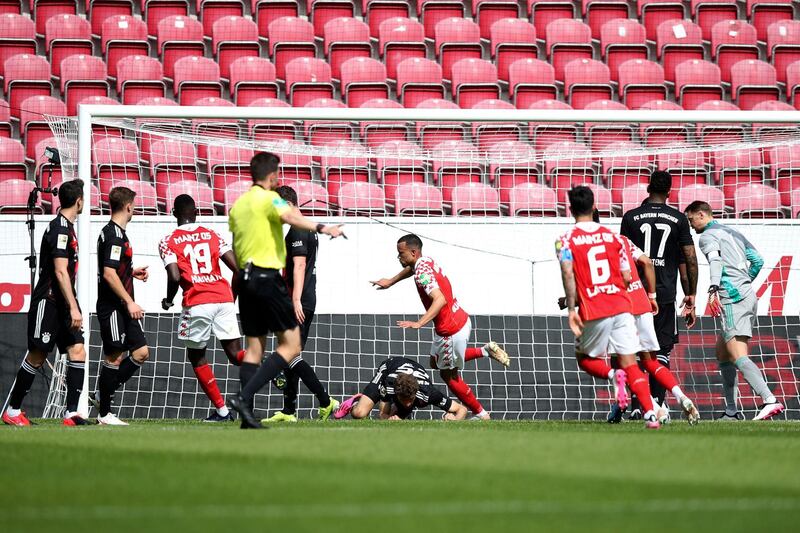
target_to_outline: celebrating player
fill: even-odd
[[[432,258],[422,255],[422,241],[417,235],[407,234],[397,241],[398,258],[404,269],[390,279],[386,278],[370,282],[379,289],[386,289],[403,280],[413,276],[420,297],[427,312],[417,321],[399,321],[397,325],[404,328],[419,329],[434,320],[434,340],[430,351],[432,368],[438,368],[442,378],[456,397],[470,409],[478,419],[489,419],[490,415],[476,398],[468,385],[460,378],[459,371],[465,361],[488,356],[508,368],[510,356],[496,343],[491,341],[482,347],[467,348],[471,327],[469,315],[461,308],[453,294],[452,288],[449,280]]]
[[[708,261],[710,273],[709,307],[714,317],[720,317],[721,331],[716,346],[716,353],[722,378],[725,402],[725,412],[717,418],[725,420],[738,420],[744,417],[737,409],[736,396],[738,388],[736,369],[738,368],[755,393],[762,397],[763,402],[753,420],[766,420],[782,412],[785,408],[776,398],[769,388],[760,370],[748,356],[749,350],[748,342],[752,335],[757,313],[758,300],[751,285],[763,266],[763,259],[755,248],[741,233],[716,221],[709,203],[694,200],[685,210],[692,228],[700,235],[699,246]]]
[[[4,424],[27,427],[31,424],[21,406],[33,383],[37,369],[41,368],[52,348],[56,345],[60,353],[67,353],[66,386],[66,411],[63,422],[65,426],[86,425],[87,421],[77,414],[78,401],[83,382],[86,355],[82,330],[82,313],[75,294],[75,279],[78,263],[78,244],[74,229],[74,224],[83,207],[83,180],[76,179],[62,184],[57,193],[61,207],[57,216],[49,224],[41,240],[39,278],[32,293],[28,317],[28,352],[19,369],[9,397],[9,404],[2,416]]]
[[[575,226],[556,241],[556,253],[560,263],[569,316],[569,325],[576,338],[576,357],[580,368],[592,376],[611,380],[615,387],[615,395],[621,409],[627,408],[628,398],[625,389],[626,381],[646,409],[644,417],[647,428],[658,429],[660,425],[654,412],[647,379],[638,366],[635,354],[641,350],[627,289],[631,279],[630,266],[625,255],[621,238],[606,228],[593,221],[594,194],[587,186],[577,186],[568,191],[570,209],[576,221]],[[617,357],[621,370],[614,370],[601,358],[608,353]]]
[[[178,336],[185,344],[188,357],[201,388],[217,410],[206,417],[205,422],[218,422],[234,420],[220,392],[212,369],[205,357],[206,347],[212,331],[219,341],[228,359],[235,365],[240,365],[237,356],[241,350],[240,334],[231,287],[221,273],[220,260],[234,272],[238,270],[233,252],[223,238],[213,230],[196,223],[197,209],[194,199],[190,195],[182,194],[175,198],[173,212],[179,226],[159,243],[159,252],[168,274],[167,295],[162,301],[162,309],[167,310],[173,306],[173,301],[179,287],[183,290],[183,308],[179,323]]]
[[[318,233],[291,227],[285,238],[285,244],[287,252],[285,278],[290,292],[295,315],[300,327],[301,347],[304,351],[314,314],[316,305],[316,260],[318,248]],[[283,376],[273,380],[282,384],[284,400],[283,409],[261,422],[297,422],[296,415],[298,388],[301,373],[310,381],[306,385],[318,399],[320,406],[332,405],[334,411],[338,405],[338,401],[331,398],[307,362],[299,354],[283,372]],[[289,186],[279,186],[276,191],[291,207],[297,206],[297,193]],[[320,410],[320,417],[329,416],[330,410]],[[295,371],[299,367],[303,367],[302,372]]]
[[[380,418],[386,420],[400,420],[408,418],[415,409],[433,405],[445,411],[443,418],[447,420],[463,420],[467,414],[467,409],[462,405],[450,399],[430,383],[430,377],[422,366],[412,360],[402,357],[392,357],[382,362],[372,380],[364,389],[363,393],[354,396],[343,402],[333,416],[337,419],[343,418],[349,413],[354,419],[362,419],[368,417],[375,404],[380,402]]]
[[[134,268],[132,264],[133,252],[125,230],[133,215],[136,192],[124,187],[114,187],[109,194],[109,203],[111,211],[111,221],[103,227],[97,244],[98,258],[98,290],[97,311],[104,357],[98,379],[98,390],[95,396],[98,406],[98,423],[108,425],[129,425],[111,412],[111,403],[116,390],[129,380],[149,357],[149,351],[140,321],[144,315],[143,309],[134,301],[133,278],[146,282],[149,276],[146,267]],[[124,352],[129,352],[129,356],[123,359]]]

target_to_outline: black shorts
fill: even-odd
[[[668,355],[678,341],[679,337],[677,329],[676,310],[675,303],[659,303],[659,313],[654,316],[654,326],[658,342],[660,347],[659,354]]]
[[[111,355],[123,352],[132,352],[148,345],[147,341],[144,335],[140,321],[132,319],[125,308],[121,308],[102,310],[98,309],[98,318],[102,343],[102,348],[104,355]]]
[[[293,307],[286,284],[278,270],[252,267],[248,280],[244,280],[244,272],[239,273],[239,307],[243,335],[250,337],[261,337],[271,332],[275,333],[293,329],[298,326]]]
[[[305,318],[304,322],[300,325],[301,341],[301,348],[304,349],[309,335],[315,311],[314,309],[303,308]]]
[[[27,332],[28,342],[28,350],[36,350],[49,354],[56,345],[60,353],[66,353],[70,346],[84,343],[83,329],[76,331],[71,329],[71,320],[69,311],[66,304],[60,304],[48,299],[32,300],[28,314],[28,328]]]

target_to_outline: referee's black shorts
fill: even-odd
[[[658,354],[662,354],[668,356],[679,339],[676,320],[676,311],[675,302],[665,303],[659,302],[659,313],[654,316],[654,327],[660,348]]]
[[[258,337],[263,336],[271,332],[275,333],[293,329],[298,326],[293,307],[286,284],[279,271],[275,269],[268,269],[252,266],[247,280],[243,271],[239,272],[239,307],[243,335],[250,337]]]

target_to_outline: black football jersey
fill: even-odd
[[[125,230],[111,220],[102,230],[97,244],[98,260],[98,294],[97,309],[120,308],[123,304],[121,300],[113,291],[103,277],[103,271],[106,266],[115,269],[127,293],[134,299],[132,249]]]
[[[430,377],[425,369],[418,363],[410,359],[402,357],[393,357],[382,361],[374,377],[364,390],[364,394],[369,397],[376,403],[380,401],[391,403],[396,407],[397,415],[401,418],[406,418],[417,408],[422,408],[432,405],[448,412],[452,404],[452,400],[431,384]],[[417,379],[419,386],[415,401],[411,408],[407,408],[397,401],[394,390],[395,382],[399,374],[411,374]]]
[[[78,243],[73,224],[66,217],[60,214],[50,222],[42,238],[40,250],[39,269],[39,277],[32,295],[32,301],[38,301],[42,299],[47,299],[65,305],[65,300],[55,276],[54,259],[59,258],[65,258],[69,261],[67,267],[70,278],[73,294],[75,294],[75,282],[78,265]]]
[[[291,228],[285,239],[287,254],[285,272],[287,283],[291,297],[294,277],[294,257],[306,257],[306,263],[303,289],[301,297],[301,302],[304,309],[316,309],[316,263],[318,248],[318,236],[316,232]]]

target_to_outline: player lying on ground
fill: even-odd
[[[205,418],[205,422],[218,422],[234,420],[218,388],[213,371],[205,356],[207,344],[213,331],[230,362],[238,366],[243,356],[236,310],[231,287],[220,271],[220,260],[233,272],[238,271],[234,254],[227,242],[213,230],[196,222],[197,210],[194,199],[190,195],[182,194],[175,198],[173,210],[178,226],[173,232],[163,238],[159,245],[159,252],[167,272],[167,295],[162,301],[162,309],[167,310],[171,308],[179,287],[183,290],[182,311],[178,328],[178,336],[186,347],[186,353],[201,388],[217,410]]]
[[[641,349],[627,289],[631,281],[630,265],[624,253],[622,239],[608,229],[593,221],[594,194],[587,186],[577,186],[568,191],[570,209],[576,221],[575,226],[556,241],[556,253],[561,266],[562,280],[566,296],[570,328],[575,336],[576,356],[579,367],[592,376],[611,380],[614,385],[616,399],[622,409],[627,407],[628,397],[625,387],[626,381],[646,410],[644,418],[647,429],[658,429],[660,425],[655,414],[647,378],[637,365],[636,355]],[[617,357],[621,370],[613,370],[602,358],[607,354]]]
[[[341,419],[349,414],[356,419],[367,418],[375,405],[379,402],[380,418],[387,420],[400,420],[408,418],[416,408],[424,408],[431,404],[445,411],[443,418],[447,420],[463,420],[467,414],[467,409],[462,405],[450,399],[430,383],[430,377],[424,368],[414,361],[403,357],[393,357],[383,361],[378,368],[374,377],[361,393],[354,396],[343,402],[334,414],[334,418]]]
[[[60,353],[67,353],[66,386],[66,411],[63,422],[65,426],[84,425],[88,422],[77,414],[78,402],[83,382],[86,355],[82,327],[82,313],[75,294],[75,278],[78,261],[78,244],[73,226],[83,207],[83,180],[72,180],[62,184],[58,192],[61,208],[57,216],[50,222],[43,235],[40,248],[39,277],[32,294],[28,315],[28,328],[27,333],[28,351],[19,369],[10,394],[8,406],[1,418],[7,425],[28,426],[32,424],[20,407],[33,383],[37,369],[41,367],[55,345]]]
[[[738,389],[736,369],[738,368],[754,392],[761,397],[763,402],[753,420],[766,420],[782,412],[785,408],[776,398],[767,384],[761,371],[749,357],[749,343],[756,320],[758,301],[751,284],[763,267],[763,259],[755,248],[741,233],[716,221],[709,203],[695,200],[686,208],[685,212],[693,229],[700,235],[700,249],[708,260],[710,273],[709,306],[713,316],[720,318],[721,331],[716,344],[716,353],[722,378],[725,401],[725,412],[717,419],[736,420],[744,417],[738,410],[736,396]]]
[[[470,316],[461,307],[455,297],[449,280],[432,258],[422,255],[422,240],[414,234],[407,234],[399,239],[397,243],[398,259],[404,269],[390,279],[383,279],[370,282],[379,289],[386,289],[403,280],[413,276],[418,293],[427,312],[417,322],[399,321],[397,325],[404,328],[418,329],[434,321],[434,339],[430,351],[432,368],[438,368],[441,377],[453,394],[473,412],[477,418],[489,419],[490,415],[476,398],[467,383],[462,380],[458,370],[463,367],[464,362],[487,356],[499,362],[505,367],[509,367],[509,355],[495,342],[491,341],[482,347],[467,348],[471,330]]]

